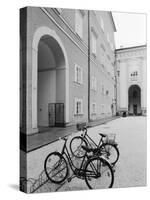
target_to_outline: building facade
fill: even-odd
[[[146,58],[147,50],[146,45],[141,45],[143,46],[136,46],[134,47],[117,49],[116,52],[116,59],[117,81],[117,110],[120,115],[124,114],[127,115],[146,115],[147,108],[146,103],[146,84],[147,80],[146,63]]]
[[[116,114],[116,99],[115,58],[115,51],[114,33],[116,30],[111,12],[101,11],[94,11],[67,9],[28,7],[20,10],[20,85],[20,124],[22,133],[30,134],[37,133],[40,127],[59,126],[66,126],[82,122],[86,122],[90,120],[95,120],[109,117]]]

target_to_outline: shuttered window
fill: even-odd
[[[76,98],[75,99],[75,113],[76,115],[81,114],[83,114],[83,103],[82,99]]]
[[[83,82],[83,71],[82,67],[78,66],[80,65],[75,64],[75,75],[74,79],[75,77],[75,82],[78,83],[82,84]]]

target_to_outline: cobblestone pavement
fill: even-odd
[[[120,118],[102,125],[94,127],[88,129],[88,133],[95,141],[99,140],[98,132],[109,133],[116,133],[116,140],[119,145],[120,158],[116,165],[115,170],[115,175],[114,188],[121,187],[146,186],[146,143],[147,145],[146,138],[146,117],[126,117],[124,118]],[[32,152],[28,153],[27,159],[28,163],[28,178],[34,177],[36,178],[39,173],[43,170],[43,166],[44,160],[50,151],[51,152],[57,150],[61,150],[62,145],[64,141],[59,141],[59,142],[51,144]],[[81,180],[75,177],[71,182],[67,182],[61,186],[53,184],[47,182],[42,186],[35,192],[65,191],[76,190],[83,190],[88,189],[86,184],[84,180]]]

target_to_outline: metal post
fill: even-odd
[[[88,10],[88,122],[90,122],[90,10]]]

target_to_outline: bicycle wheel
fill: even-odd
[[[98,189],[111,188],[113,186],[114,180],[114,174],[112,169],[110,165],[107,161],[102,158],[97,156],[98,157],[93,157],[93,158],[88,160],[86,165],[85,168],[85,181],[89,189]]]
[[[88,146],[88,145],[84,138],[80,136],[79,136],[72,138],[72,139],[70,143],[70,150],[73,156],[78,157],[76,158],[80,158],[85,157],[83,156],[87,153],[86,152],[82,147],[83,146]]]
[[[100,146],[100,150],[101,156],[102,154],[105,158],[106,159],[107,159],[110,164],[115,165],[119,158],[119,151],[117,147],[115,145],[107,143],[105,143]]]
[[[54,183],[60,183],[62,182],[67,178],[68,174],[68,166],[66,161],[64,157],[58,152],[53,152],[49,154],[46,158],[44,164],[44,169],[47,176],[50,181]]]

